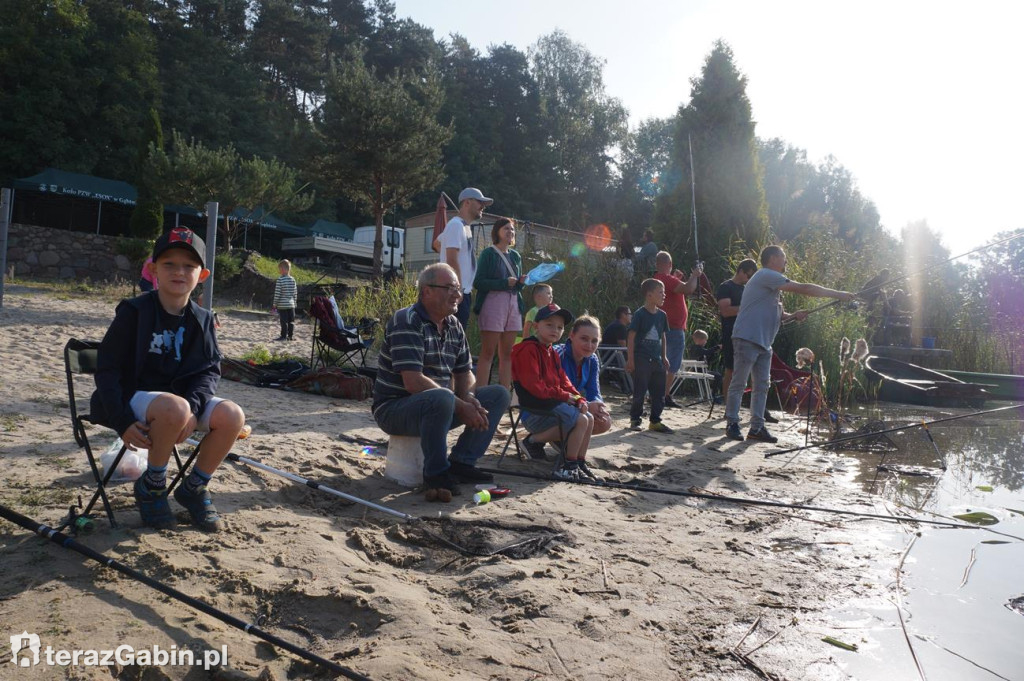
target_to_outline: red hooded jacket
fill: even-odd
[[[571,396],[574,403],[584,400],[563,370],[559,356],[552,346],[546,346],[532,336],[513,346],[511,359],[513,380],[524,390],[538,400],[550,400],[568,404]]]

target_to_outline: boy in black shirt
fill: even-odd
[[[150,271],[159,285],[158,289],[121,302],[99,348],[95,380],[97,388],[92,397],[91,411],[116,430],[128,447],[149,449],[147,472],[135,482],[134,492],[144,525],[164,530],[176,524],[166,495],[166,470],[173,446],[182,443],[197,429],[207,432],[194,468],[174,494],[176,500],[188,510],[194,524],[205,531],[218,531],[219,518],[206,486],[244,426],[244,413],[237,404],[214,396],[220,373],[220,356],[211,313],[188,300],[191,293],[210,273],[204,262],[205,243],[186,228],[174,228],[156,241]]]

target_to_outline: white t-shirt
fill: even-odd
[[[459,250],[457,261],[463,293],[468,293],[472,290],[476,267],[476,259],[472,244],[472,227],[465,223],[460,216],[456,215],[446,225],[444,230],[439,238],[440,245],[439,262],[443,263],[447,262],[447,248],[454,248]]]

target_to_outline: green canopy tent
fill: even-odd
[[[133,186],[125,182],[48,168],[34,176],[13,180],[12,212],[15,222],[45,223],[44,226],[83,230],[87,215],[90,219],[90,232],[92,224],[91,215],[95,215],[95,231],[99,235],[103,221],[103,207],[105,203],[121,207],[116,213],[118,223],[126,220],[137,200],[137,191]],[[30,214],[33,200],[40,206],[38,212],[44,219],[25,219]],[[17,201],[19,192],[24,192],[23,202],[31,202],[19,211]],[[95,210],[91,211],[91,202],[96,202]],[[75,199],[85,199],[84,205]],[[55,201],[49,200],[57,197],[63,200]]]

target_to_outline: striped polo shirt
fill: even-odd
[[[374,387],[373,412],[384,402],[411,395],[404,387],[401,371],[419,371],[441,386],[451,388],[451,378],[454,373],[465,373],[471,371],[471,358],[464,330],[455,315],[448,315],[443,332],[432,322],[421,302],[398,310],[389,321],[386,327],[384,341],[378,357],[378,372]]]
[[[297,288],[296,280],[289,275],[282,275],[276,280],[273,303],[274,307],[281,309],[292,309],[296,308]]]

